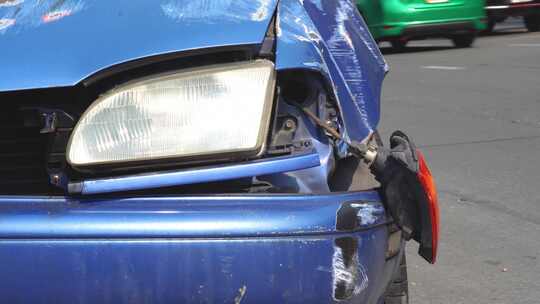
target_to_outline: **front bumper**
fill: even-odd
[[[0,257],[4,281],[0,286],[0,298],[7,303],[133,303],[236,302],[270,303],[297,302],[322,303],[342,301],[377,303],[397,265],[397,258],[387,259],[388,221],[384,209],[376,192],[351,192],[319,195],[235,195],[175,197],[103,198],[72,199],[60,198],[0,197]]]

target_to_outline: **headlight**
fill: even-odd
[[[67,159],[72,166],[80,166],[173,158],[206,156],[223,153],[242,152],[255,155],[261,151],[268,128],[275,82],[274,66],[270,61],[259,60],[248,62],[213,66],[205,68],[180,71],[136,81],[113,90],[96,100],[84,113],[73,131],[68,146]]]

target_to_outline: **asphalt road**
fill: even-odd
[[[411,303],[540,303],[540,33],[528,33],[514,22],[498,26],[498,34],[479,38],[472,49],[454,49],[448,40],[427,40],[414,42],[405,53],[396,53],[382,47],[391,70],[383,87],[381,129],[384,138],[397,127],[407,131],[424,151],[430,164],[438,186],[442,220],[438,263],[432,267],[416,255],[417,246],[408,245],[409,278]]]

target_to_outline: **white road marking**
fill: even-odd
[[[509,46],[520,47],[540,47],[540,43],[517,43],[513,44],[509,44]]]
[[[465,70],[466,68],[467,67],[453,66],[441,66],[432,65],[428,66],[423,66],[420,68],[426,69],[443,70]]]

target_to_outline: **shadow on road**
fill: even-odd
[[[416,46],[412,45],[414,46],[408,46],[403,50],[396,50],[391,47],[381,47],[380,49],[383,55],[397,54],[412,53],[425,52],[442,51],[454,48],[453,46]]]
[[[522,27],[524,28],[516,28],[508,29],[496,30],[492,32],[484,32],[479,35],[482,37],[491,37],[506,36],[518,34],[522,34],[529,33],[526,28]]]
[[[401,54],[414,53],[429,52],[444,51],[455,48],[451,45],[430,45],[429,39],[426,40],[418,41],[420,45],[415,45],[415,41],[411,41],[411,45],[407,46],[404,50],[397,50],[386,44],[381,45],[380,49],[383,55]],[[502,37],[515,35],[519,35],[530,34],[530,33],[526,28],[520,27],[514,27],[510,28],[506,28],[498,29],[493,32],[489,33],[481,33],[478,38],[479,39],[495,37]],[[434,43],[440,43],[438,41]]]

